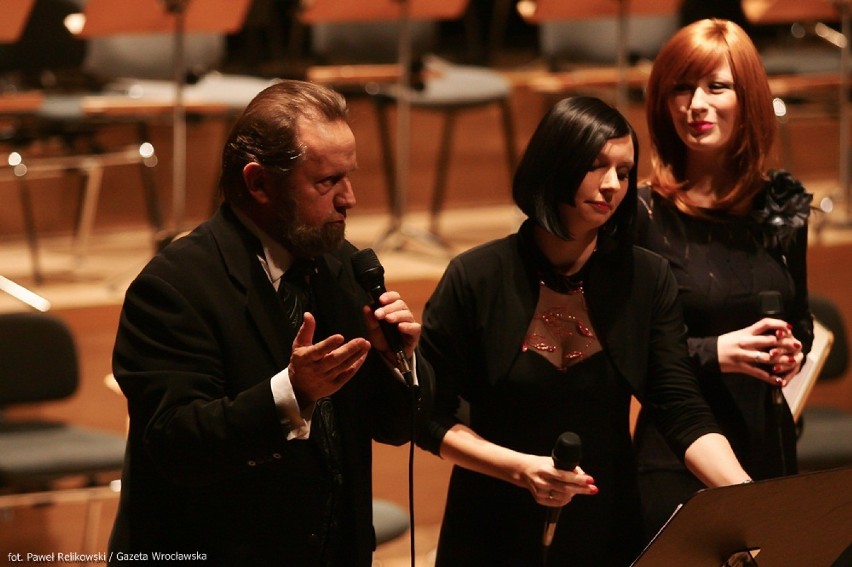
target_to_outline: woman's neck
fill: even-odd
[[[734,181],[728,173],[728,169],[725,165],[723,156],[692,153],[687,159],[685,192],[690,202],[695,206],[707,208],[712,208],[720,196],[724,195],[732,188]]]
[[[571,275],[580,271],[597,248],[597,230],[579,236],[573,240],[567,241],[560,238],[536,225],[534,235],[537,245],[557,273],[564,275]]]

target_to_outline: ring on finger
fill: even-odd
[[[548,494],[548,499],[550,499],[550,500],[554,499],[554,491],[551,489]]]
[[[754,354],[753,361],[756,364],[760,363],[759,362],[760,354],[759,352]]]

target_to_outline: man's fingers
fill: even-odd
[[[327,354],[323,357],[323,364],[324,370],[330,374],[337,374],[354,365],[358,368],[363,363],[370,349],[370,343],[364,339],[354,339],[335,349]]]
[[[314,316],[309,312],[305,312],[302,324],[293,342],[294,348],[311,346],[313,342],[313,337],[316,327],[316,322]]]

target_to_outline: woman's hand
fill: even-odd
[[[784,386],[798,371],[803,360],[802,345],[792,334],[792,327],[783,320],[771,318],[763,318],[751,326],[718,336],[717,353],[721,371],[725,373],[738,373],[748,375],[776,386]]]
[[[521,471],[521,481],[530,491],[533,497],[538,504],[551,507],[561,507],[569,503],[575,495],[581,494],[592,495],[599,493],[593,478],[585,473],[579,466],[570,471],[557,469],[553,464],[553,458],[533,455],[527,455],[526,463]]]

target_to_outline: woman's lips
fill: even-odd
[[[713,128],[714,124],[710,122],[704,121],[696,121],[688,123],[689,129],[697,133],[704,133],[708,131]]]
[[[588,201],[588,204],[597,210],[602,213],[608,213],[612,211],[612,207],[609,203],[601,201]]]

